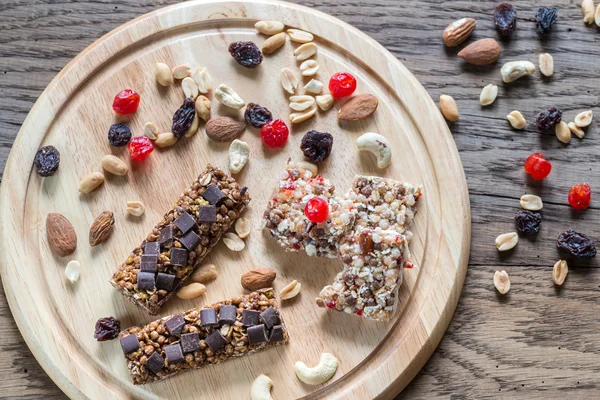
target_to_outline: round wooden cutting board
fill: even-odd
[[[221,399],[248,398],[252,381],[262,372],[273,378],[273,398],[323,397],[344,399],[391,398],[404,388],[422,367],[440,341],[456,307],[465,276],[470,244],[470,211],[466,181],[453,139],[433,100],[406,68],[380,45],[348,24],[309,8],[267,0],[231,2],[210,0],[186,2],[137,18],[101,38],[68,64],[41,95],[24,123],[11,152],[1,188],[1,277],[15,321],[37,360],[66,394],[73,398],[113,399],[118,398]],[[161,311],[160,317],[242,294],[240,274],[258,266],[277,270],[276,292],[295,278],[303,284],[299,297],[282,303],[282,312],[291,333],[290,344],[143,386],[133,387],[118,341],[96,342],[93,335],[96,319],[111,315],[121,320],[123,328],[156,320],[127,301],[107,282],[112,274],[187,186],[209,162],[226,169],[228,145],[209,141],[201,127],[198,134],[169,148],[155,150],[147,161],[133,165],[126,177],[107,176],[104,185],[86,196],[77,191],[80,178],[93,171],[101,171],[100,159],[110,153],[130,162],[125,148],[112,148],[105,137],[115,118],[110,106],[115,93],[130,87],[141,93],[141,107],[128,123],[135,135],[141,135],[145,122],[154,121],[163,132],[170,129],[172,116],[184,97],[179,81],[167,89],[157,86],[154,75],[156,62],[207,68],[216,84],[227,83],[247,101],[267,106],[276,117],[289,121],[288,99],[279,82],[279,71],[286,66],[301,76],[292,52],[298,45],[289,41],[253,71],[239,67],[227,52],[229,42],[249,39],[261,46],[265,39],[252,28],[257,20],[279,20],[289,26],[313,32],[318,47],[319,80],[326,83],[333,72],[348,71],[358,77],[358,93],[376,94],[380,104],[375,114],[364,121],[339,123],[335,115],[341,104],[293,127],[287,147],[273,152],[263,147],[257,130],[248,127],[241,138],[250,145],[250,162],[236,178],[250,189],[252,200],[246,215],[254,226],[245,250],[235,254],[220,242],[204,261],[218,266],[219,275],[202,298],[184,301],[174,297]],[[309,129],[331,132],[335,141],[331,157],[320,168],[320,174],[332,180],[340,194],[348,190],[355,174],[381,175],[425,187],[414,224],[411,247],[415,268],[405,270],[397,315],[391,322],[377,322],[316,307],[314,298],[342,267],[340,262],[284,252],[267,233],[259,230],[266,202],[289,158],[302,160],[299,141]],[[59,259],[49,251],[44,222],[49,212],[63,213],[73,224],[79,238],[76,253]],[[340,361],[336,375],[324,385],[308,386],[296,379],[293,363],[300,360],[315,366],[322,352],[332,352]],[[392,166],[379,171],[372,154],[358,153],[353,142],[362,132],[381,132],[393,144]],[[53,177],[41,178],[32,168],[33,157],[40,145],[54,144],[61,152],[61,167]],[[91,249],[87,239],[92,220],[104,210],[113,210],[116,221],[114,235],[105,243]],[[73,285],[64,276],[65,264],[74,258],[82,263],[82,277]],[[141,200],[147,207],[143,218],[128,217],[124,205],[131,200]],[[211,94],[214,115],[243,115],[219,105]]]

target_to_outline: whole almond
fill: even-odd
[[[284,45],[286,40],[286,33],[282,32],[272,36],[265,40],[262,47],[262,52],[265,54],[271,54]]]
[[[100,244],[107,240],[111,235],[113,231],[114,223],[115,222],[113,213],[110,211],[105,211],[98,216],[91,225],[89,233],[89,243],[92,247]]]
[[[467,62],[479,66],[492,64],[497,61],[500,55],[500,47],[496,40],[489,38],[476,41],[466,47],[459,52],[458,56],[462,58]]]
[[[57,213],[51,213],[47,215],[46,224],[46,229],[47,239],[52,252],[58,256],[63,257],[71,254],[76,250],[77,244],[77,238],[75,230],[71,223],[63,216]]]
[[[338,120],[344,120],[355,121],[364,119],[374,113],[378,106],[378,98],[370,94],[359,94],[354,96],[342,106],[338,114]]]
[[[253,291],[269,287],[271,286],[276,277],[276,272],[269,268],[258,268],[244,273],[241,277],[241,284],[244,289],[251,291]]]
[[[469,38],[476,26],[476,21],[471,18],[463,18],[454,22],[447,26],[443,33],[442,38],[445,45],[449,47],[453,47],[457,46]]]
[[[207,136],[212,139],[218,142],[227,142],[237,138],[245,131],[245,125],[244,123],[227,116],[220,116],[218,117],[212,118],[206,123],[205,130]]]
[[[455,100],[451,96],[447,95],[441,95],[439,101],[441,110],[443,115],[448,121],[455,122],[459,119],[459,112]]]
[[[113,155],[105,155],[101,162],[103,169],[115,175],[121,176],[126,175],[128,171],[128,167],[126,163],[117,157]]]
[[[94,190],[104,182],[104,175],[99,172],[94,172],[87,175],[81,180],[78,191],[85,194],[92,192]]]

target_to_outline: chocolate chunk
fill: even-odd
[[[154,273],[148,272],[138,272],[137,275],[137,286],[138,290],[151,290],[155,289],[155,277]]]
[[[265,311],[260,314],[261,319],[268,329],[270,329],[274,326],[281,323],[280,320],[279,315],[272,306],[269,306]]]
[[[284,340],[284,338],[283,329],[281,325],[275,325],[272,329],[271,333],[268,340],[270,342],[278,342]]]
[[[208,206],[203,206],[199,207],[198,212],[198,219],[200,223],[212,223],[216,222],[216,214],[217,214],[215,206],[210,205]]]
[[[216,330],[205,339],[206,344],[210,347],[213,352],[215,352],[220,349],[222,348],[228,343],[226,338],[221,334],[219,330]]]
[[[259,324],[260,314],[260,312],[258,311],[244,309],[242,313],[242,323],[244,327],[254,326]]]
[[[160,254],[160,243],[158,242],[147,242],[145,245],[144,250],[144,254],[152,255],[153,254],[157,255]]]
[[[200,241],[201,240],[199,236],[193,231],[189,231],[180,238],[179,239],[179,240],[184,247],[191,251],[192,251],[196,248]]]
[[[237,307],[230,305],[223,305],[220,307],[219,316],[219,323],[222,325],[226,324],[233,325],[236,320],[237,314]]]
[[[174,290],[176,285],[176,275],[163,273],[158,273],[156,280],[156,286],[158,289],[162,289],[170,292]]]
[[[185,233],[192,229],[196,224],[195,220],[194,219],[191,215],[186,212],[185,212],[177,218],[174,222],[174,224],[183,232],[181,233]]]
[[[155,273],[157,270],[158,256],[155,254],[142,254],[141,259],[141,271]]]
[[[267,332],[266,328],[264,324],[259,324],[261,325],[252,326],[247,329],[248,336],[248,340],[250,345],[265,342],[267,341]]]
[[[174,231],[173,226],[170,225],[165,227],[160,231],[159,240],[160,245],[164,247],[172,244],[174,235],[173,232]]]
[[[244,186],[244,187],[241,188],[240,192],[240,196],[242,196],[243,197],[246,193],[248,189],[248,188]]]
[[[207,187],[205,191],[202,195],[202,197],[212,205],[219,205],[226,197],[222,191],[220,190],[216,184],[212,184]]]
[[[155,351],[150,357],[148,357],[146,364],[146,368],[156,374],[163,368],[165,364],[163,358],[159,353]]]
[[[205,308],[200,311],[201,326],[203,327],[208,326],[213,326],[217,325],[217,314],[215,309],[211,308]]]
[[[175,363],[180,362],[184,360],[184,357],[181,346],[180,344],[174,344],[165,347],[165,354],[166,358],[169,363]]]
[[[176,315],[166,321],[165,326],[170,335],[174,335],[177,336],[181,333],[185,323],[184,317],[181,315]]]
[[[181,344],[183,352],[186,353],[194,352],[200,350],[200,338],[198,332],[183,334],[181,336]]]
[[[170,249],[170,264],[176,266],[185,266],[187,262],[188,255],[188,251],[184,249],[180,248],[175,248],[175,247]]]
[[[120,339],[120,343],[123,351],[126,355],[131,353],[139,349],[140,345],[138,340],[136,334],[131,334],[129,335],[124,337]]]

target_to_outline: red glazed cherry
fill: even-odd
[[[329,213],[329,207],[327,201],[320,197],[314,197],[309,200],[305,208],[304,212],[307,218],[312,222],[317,223],[321,223],[326,221]]]
[[[569,203],[573,208],[582,210],[588,208],[591,201],[591,189],[589,185],[585,183],[574,185],[570,190],[568,195],[568,199]]]
[[[546,177],[550,174],[552,167],[551,163],[544,159],[543,155],[540,153],[534,153],[526,159],[524,166],[526,172],[532,176],[536,180],[540,180]]]
[[[125,89],[117,94],[114,99],[113,104],[113,110],[118,114],[130,114],[136,112],[140,102],[140,97],[138,93],[130,89]]]
[[[356,89],[356,80],[350,73],[344,72],[334,73],[330,79],[329,84],[329,90],[331,94],[334,98],[340,98],[348,96],[352,94]]]
[[[132,161],[138,162],[143,161],[151,154],[154,149],[154,146],[151,140],[145,136],[137,136],[132,138],[128,145],[128,150],[130,154]]]
[[[262,126],[260,131],[261,137],[265,145],[266,145],[270,148],[278,148],[283,147],[286,143],[288,139],[289,133],[288,127],[286,126],[285,122],[279,119],[269,122]]]

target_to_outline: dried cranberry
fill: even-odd
[[[58,170],[60,161],[60,152],[53,146],[49,145],[40,148],[36,153],[34,160],[34,166],[38,174],[43,177],[47,177],[52,175]]]
[[[311,222],[318,223],[322,223],[326,221],[329,214],[329,207],[328,202],[324,199],[320,197],[312,197],[307,203],[304,211],[305,215]]]
[[[266,108],[254,103],[248,103],[245,110],[244,117],[247,123],[256,128],[260,128],[267,123],[273,121],[272,113]]]
[[[533,212],[524,210],[517,213],[515,217],[515,222],[517,230],[520,234],[525,235],[531,235],[536,234],[540,231],[542,221],[542,217],[540,213]]]
[[[130,154],[131,160],[137,162],[144,161],[152,152],[154,150],[154,146],[151,140],[145,136],[135,136],[130,142],[128,146],[128,150]]]
[[[585,183],[574,185],[570,190],[568,196],[568,202],[573,208],[582,210],[588,208],[590,204],[591,200],[591,189],[589,185]]]
[[[535,180],[539,180],[543,179],[549,175],[551,171],[552,167],[551,163],[545,159],[541,153],[534,153],[527,158],[525,162],[524,167],[525,171],[532,176]]]
[[[547,111],[543,111],[537,114],[536,119],[536,124],[538,131],[542,132],[549,129],[553,128],[557,124],[561,122],[562,118],[562,111],[556,107],[552,105]]]
[[[562,250],[576,257],[587,258],[591,258],[596,256],[596,248],[589,238],[585,234],[579,233],[573,230],[567,230],[559,235],[557,242],[557,247]]]
[[[140,102],[140,97],[138,93],[130,89],[126,89],[118,93],[115,97],[113,101],[113,110],[118,114],[130,114],[136,112]]]
[[[126,125],[122,123],[112,124],[109,130],[108,135],[108,139],[111,145],[117,147],[125,146],[131,140],[132,134],[130,128]]]
[[[255,68],[263,61],[263,56],[261,52],[256,44],[250,41],[238,41],[230,44],[229,48],[229,52],[236,61],[241,65],[247,68]]]
[[[497,29],[502,37],[509,37],[516,28],[517,17],[517,13],[515,9],[512,4],[506,3],[501,3],[495,8],[494,18],[494,22]]]
[[[344,72],[334,73],[330,79],[328,87],[331,94],[334,98],[340,98],[348,96],[352,94],[356,89],[357,84],[356,80],[350,73]]]
[[[556,22],[558,10],[557,8],[539,8],[535,18],[536,22],[536,30],[538,34],[544,34],[548,33],[551,29],[553,24]]]
[[[172,130],[173,135],[178,138],[184,136],[192,124],[196,114],[195,107],[195,101],[190,98],[186,98],[183,104],[175,113],[173,117]]]
[[[117,338],[120,331],[120,321],[111,316],[109,317],[101,318],[96,322],[95,326],[95,330],[94,337],[99,341],[104,341],[113,339]]]
[[[278,148],[283,147],[286,143],[288,139],[289,134],[289,130],[284,121],[278,119],[267,123],[261,128],[260,133],[264,144],[271,148]]]
[[[310,161],[317,162],[325,160],[331,153],[333,142],[333,136],[326,132],[319,132],[315,130],[311,130],[302,138],[300,147],[304,154]]]

